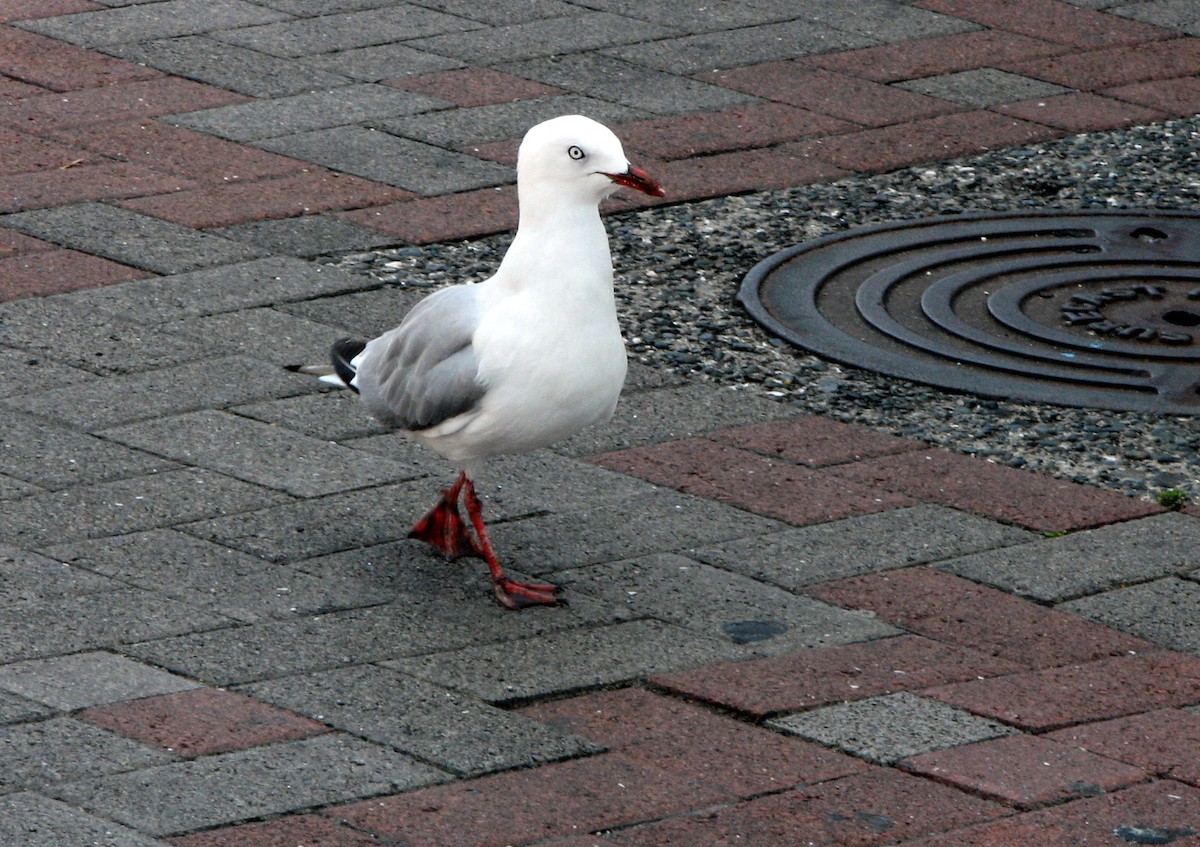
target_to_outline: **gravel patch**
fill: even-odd
[[[866,224],[969,212],[1043,209],[1200,209],[1200,117],[1122,130],[1088,134],[872,176],[620,214],[607,219],[617,272],[617,295],[631,360],[720,384],[745,386],[801,409],[932,443],[1015,467],[1022,467],[1147,498],[1174,487],[1200,497],[1200,432],[1194,418],[1017,403],[958,394],[822,360],[773,337],[752,321],[734,299],[745,273],[761,259],[794,244]],[[432,288],[453,282],[484,279],[494,270],[511,238],[505,235],[468,241],[319,258],[321,262],[366,275],[385,285]]]

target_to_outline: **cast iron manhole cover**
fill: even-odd
[[[833,360],[937,386],[989,396],[1067,405],[1200,415],[1200,213],[1102,213],[991,214],[932,219],[858,229],[781,251],[752,268],[738,297],[759,323],[792,343]]]

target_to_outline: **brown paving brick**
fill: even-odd
[[[843,423],[827,417],[814,415],[788,420],[728,429],[710,433],[706,437],[725,444],[779,457],[813,467],[821,467],[877,456],[926,448],[925,444],[861,426]]]
[[[102,5],[85,0],[0,0],[0,22],[4,22],[62,15],[104,9]]]
[[[43,36],[9,27],[0,27],[0,73],[53,90],[62,92],[165,77],[160,71],[77,47]]]
[[[351,223],[379,230],[412,244],[426,244],[440,241],[466,238],[512,230],[517,227],[518,213],[515,186],[503,186],[441,196],[420,198],[409,201],[339,213],[334,216]]]
[[[618,752],[593,757],[487,776],[326,809],[324,813],[398,844],[436,845],[440,847],[494,847],[624,825],[729,801],[730,795],[633,760]]]
[[[1020,665],[968,649],[941,643],[916,635],[904,635],[875,641],[802,652],[765,659],[727,663],[652,678],[654,684],[682,694],[761,717],[770,714],[799,711],[826,704],[843,702],[949,682],[1019,672]]]
[[[1030,731],[1041,731],[1163,708],[1200,703],[1200,657],[1163,652],[1114,658],[1087,663],[933,687],[920,693],[986,716],[990,716]]]
[[[1085,49],[1095,49],[1111,45],[1130,44],[1174,36],[1171,31],[1132,20],[1076,6],[1062,0],[921,0],[916,6],[972,21],[998,29],[1049,40]]]
[[[434,73],[382,80],[384,84],[410,91],[420,93],[464,107],[473,107],[555,95],[564,93],[562,89],[491,69],[483,68],[463,68]]]
[[[1134,103],[1141,104],[1174,115],[1188,115],[1200,113],[1200,78],[1192,76],[1179,78],[1140,83],[1108,89],[1102,92],[1107,96]]]
[[[11,102],[45,94],[49,91],[44,88],[25,83],[10,77],[0,76],[0,100]]]
[[[772,517],[797,525],[807,525],[911,505],[912,501],[877,487],[846,482],[823,472],[716,443],[704,438],[692,438],[593,456],[588,460],[608,469],[634,476],[693,495],[718,500],[755,513]]]
[[[522,710],[526,716],[621,751],[626,756],[687,778],[693,778],[736,795],[747,796],[806,783],[817,782],[865,770],[866,765],[857,759],[793,737],[783,735],[667,697],[631,688],[539,704]]]
[[[630,847],[730,847],[737,845],[818,845],[822,847],[880,844],[960,825],[999,817],[1008,811],[1005,807],[931,781],[907,775],[893,769],[873,768],[869,772],[716,810],[685,819],[664,821],[617,834],[616,843]]]
[[[856,125],[819,113],[780,103],[766,103],[722,111],[633,122],[614,127],[627,151],[638,161],[651,157],[661,160],[670,160],[722,152],[769,146],[780,142],[853,130]]]
[[[359,832],[317,814],[301,814],[288,816],[265,822],[258,822],[225,827],[189,835],[165,839],[166,843],[183,847],[378,847],[379,841],[369,835]]]
[[[1061,132],[1048,127],[984,110],[977,110],[945,115],[896,125],[786,144],[780,148],[801,156],[825,160],[847,169],[863,172],[883,172],[918,163],[974,154],[988,150],[1030,143],[1058,136]]]
[[[11,128],[0,127],[0,148],[5,152],[0,161],[0,175],[4,175],[69,168],[83,164],[94,164],[105,160],[100,155],[77,147],[58,143]]]
[[[650,162],[639,163],[664,185],[666,196],[660,199],[641,194],[624,194],[623,199],[632,206],[648,206],[787,187],[834,179],[848,175],[846,171],[827,162],[806,159],[782,148],[744,150],[660,163]]]
[[[1044,845],[1048,847],[1126,847],[1131,844],[1170,844],[1174,847],[1197,847],[1200,843],[1200,792],[1181,783],[1164,780],[1146,783],[1093,798],[1083,799],[982,824],[952,830],[942,834],[902,842],[896,847],[1014,847],[1018,845]]]
[[[1177,709],[1164,709],[1096,723],[1078,725],[1050,733],[1048,737],[1060,742],[1138,766],[1161,776],[1200,786],[1200,715]]]
[[[1002,738],[925,753],[901,761],[899,765],[902,769],[955,785],[973,793],[1022,807],[1040,806],[1082,795],[1089,796],[1118,789],[1143,780],[1148,776],[1142,769],[1087,752],[1046,738],[1027,735],[1013,735]]]
[[[106,121],[144,118],[240,103],[250,98],[211,86],[180,78],[166,77],[68,92],[43,95],[22,100],[0,113],[0,123],[38,132],[89,125]]]
[[[6,257],[0,250],[0,301],[45,295],[102,286],[129,280],[147,278],[155,274],[83,253],[50,246],[47,250],[26,252]]]
[[[1007,64],[1004,69],[1071,87],[1089,91],[1139,82],[1200,74],[1200,38],[1177,38],[1171,40],[1028,60]]]
[[[803,64],[882,82],[892,82],[995,66],[999,63],[1012,62],[1062,53],[1069,49],[1063,45],[1004,31],[983,30],[941,36],[854,50],[823,54],[804,59]]]
[[[1081,92],[1004,104],[992,107],[995,111],[1073,132],[1088,132],[1149,123],[1167,118],[1166,114],[1157,110],[1090,93]]]
[[[22,254],[40,252],[57,249],[55,245],[11,230],[0,228],[0,259]]]
[[[856,481],[902,492],[914,497],[985,515],[1039,531],[1064,531],[1082,529],[1161,512],[1161,507],[1117,493],[1004,466],[944,450],[930,450],[905,453],[830,468],[828,472]]]
[[[125,198],[177,190],[190,187],[190,183],[176,176],[155,171],[140,166],[122,162],[104,161],[96,163],[17,174],[0,176],[0,213],[16,212],[86,201]]]
[[[315,167],[308,170],[250,182],[243,181],[210,188],[200,188],[129,200],[118,204],[131,210],[195,228],[227,226],[245,222],[281,218],[332,210],[349,209],[398,201],[413,197],[407,190]]]
[[[797,62],[774,62],[765,64],[703,74],[698,79],[818,112],[865,126],[884,126],[964,110],[963,105],[877,83],[857,77],[809,67]]]
[[[82,129],[46,133],[46,137],[160,171],[184,177],[197,184],[221,184],[287,174],[315,167],[302,161],[154,120],[132,120],[95,124]]]
[[[1152,643],[932,568],[915,567],[879,574],[849,578],[807,587],[804,592],[825,601],[851,608],[871,610],[885,620],[931,638],[955,643],[1032,668],[1044,668],[1157,649]]]
[[[239,694],[219,689],[201,688],[87,709],[79,713],[80,718],[141,741],[169,749],[182,756],[191,757],[247,748],[284,740],[308,737],[328,731],[323,724]]]

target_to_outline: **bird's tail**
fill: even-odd
[[[356,372],[353,361],[365,348],[367,342],[361,339],[341,338],[333,344],[330,352],[332,364],[291,366],[286,369],[296,372],[319,377],[322,381],[340,387],[347,387],[357,393],[358,389],[353,383]]]

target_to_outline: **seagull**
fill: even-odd
[[[412,308],[397,327],[371,340],[341,339],[331,349],[333,372],[325,377],[356,390],[369,414],[454,462],[462,470],[432,509],[412,527],[409,537],[424,541],[449,558],[480,556],[489,567],[496,599],[509,609],[563,604],[554,585],[517,581],[506,575],[489,540],[474,481],[488,458],[526,452],[553,444],[589,426],[612,418],[628,365],[615,307],[612,260],[598,204],[622,185],[658,198],[666,195],[662,185],[628,160],[616,135],[604,125],[581,115],[566,115],[532,126],[521,142],[516,166],[520,225],[495,274],[482,282],[457,284],[434,292]],[[461,497],[470,525],[464,521],[458,505]]]

